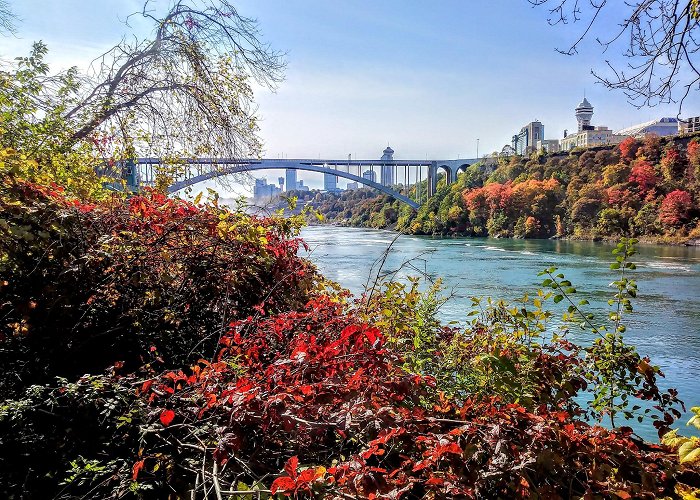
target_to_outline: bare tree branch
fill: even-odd
[[[16,32],[15,21],[17,20],[16,16],[13,12],[6,0],[0,0],[0,33],[5,34],[15,34]]]
[[[630,103],[638,107],[651,106],[667,103],[677,103],[679,117],[684,103],[689,96],[700,93],[700,65],[697,58],[700,47],[700,3],[696,0],[637,0],[624,2],[627,15],[617,23],[618,27],[614,32],[596,40],[605,52],[617,52],[628,60],[625,64],[606,59],[607,72],[591,71],[597,80],[608,88],[622,91]],[[547,5],[549,9],[548,24],[553,25],[583,22],[585,26],[580,35],[568,49],[557,51],[567,55],[576,54],[582,41],[591,36],[594,26],[609,14],[613,14],[615,5],[619,10],[621,4],[604,0],[527,0],[535,7]]]
[[[167,156],[186,156],[207,154],[237,157],[258,155],[260,147],[256,134],[257,128],[249,77],[273,90],[281,80],[285,63],[282,55],[262,42],[256,21],[240,15],[229,0],[176,0],[164,15],[158,15],[151,3],[147,0],[142,11],[127,18],[127,24],[135,15],[153,22],[154,28],[152,39],[125,38],[93,63],[93,74],[84,96],[63,116],[73,125],[70,143],[77,144],[100,132],[114,135],[130,130],[133,137],[120,137],[120,142],[133,144],[142,155]]]

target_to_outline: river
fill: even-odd
[[[614,294],[609,285],[616,277],[609,269],[614,245],[595,242],[469,238],[453,238],[447,239],[401,235],[394,243],[384,266],[385,270],[397,269],[410,258],[416,268],[435,278],[441,277],[446,287],[454,292],[452,299],[442,308],[442,320],[465,323],[472,296],[488,296],[510,300],[535,292],[542,280],[536,273],[549,266],[557,266],[578,290],[577,298],[590,301],[589,311],[604,319],[608,309],[607,301]],[[647,245],[638,245],[638,254],[631,259],[638,265],[633,277],[638,281],[639,292],[637,299],[633,300],[634,312],[623,321],[627,326],[625,341],[636,346],[641,355],[647,355],[667,376],[660,381],[663,387],[676,387],[687,407],[700,405],[700,248]],[[356,294],[361,293],[376,262],[384,253],[397,234],[389,231],[322,226],[304,228],[302,236],[312,249],[308,255],[323,274]],[[640,424],[628,422],[642,438],[656,440],[656,433],[650,421]],[[691,414],[686,413],[676,425],[689,436],[694,429],[684,426]],[[419,273],[404,267],[400,275]],[[575,341],[577,333],[572,330],[571,339]]]

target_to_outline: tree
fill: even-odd
[[[13,34],[15,31],[15,26],[14,24],[15,16],[6,0],[0,0],[0,33],[8,33]]]
[[[601,0],[527,0],[534,6],[550,5],[548,22],[552,25],[578,23],[583,25],[582,32],[567,49],[557,49],[561,54],[572,55],[578,53],[580,44],[587,38],[591,37],[603,18],[623,12],[617,28],[595,38],[604,51],[619,52],[628,60],[625,65],[606,59],[607,72],[593,71],[594,76],[607,88],[621,90],[631,103],[639,107],[666,103],[679,102],[679,115],[685,99],[691,94],[700,93],[700,66],[697,55],[700,50],[700,2],[696,0],[636,0],[624,3]]]
[[[659,180],[656,175],[653,165],[644,159],[641,159],[636,161],[631,171],[629,182],[636,183],[643,194],[656,186]]]
[[[662,223],[671,226],[678,226],[687,220],[690,212],[693,207],[692,198],[688,192],[681,190],[675,190],[670,193],[663,199],[659,213],[659,218]]]
[[[43,85],[49,70],[42,64],[36,84],[34,119],[50,115],[63,122],[62,133],[50,135],[47,139],[65,150],[86,142],[101,145],[107,154],[118,152],[131,156],[136,152],[162,157],[170,156],[215,155],[241,157],[258,154],[260,145],[256,135],[257,128],[249,77],[272,88],[280,81],[284,62],[282,56],[260,40],[256,21],[240,15],[229,0],[176,0],[165,14],[158,14],[152,2],[147,0],[139,15],[154,25],[151,38],[125,38],[93,63],[91,74],[81,75],[74,69],[62,76],[71,80],[57,93],[55,86]],[[9,95],[16,90],[19,67],[15,65],[1,74],[8,83],[3,91]]]
[[[627,137],[619,144],[619,148],[621,153],[621,158],[625,163],[629,163],[635,159],[636,155],[639,145],[634,137]]]

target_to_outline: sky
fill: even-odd
[[[560,55],[554,48],[567,48],[580,35],[583,25],[549,26],[547,8],[533,8],[527,0],[372,0],[240,0],[235,3],[241,14],[258,19],[263,39],[276,49],[287,53],[285,79],[275,92],[257,87],[256,98],[265,158],[292,158],[379,158],[387,144],[395,150],[395,159],[431,159],[472,158],[481,155],[500,150],[524,124],[537,119],[545,125],[545,139],[561,139],[564,129],[576,129],[574,109],[585,95],[595,108],[592,124],[618,129],[663,116],[677,116],[676,104],[638,110],[619,92],[609,91],[596,82],[591,69],[605,70],[605,59],[625,65],[618,46],[604,53],[594,38],[612,33],[622,17],[623,2],[613,2],[609,13],[584,42],[576,56]],[[134,18],[125,26],[128,15],[141,9],[141,0],[9,0],[19,19],[17,36],[0,38],[0,57],[6,59],[26,54],[32,42],[40,39],[47,43],[52,70],[71,66],[86,69],[91,60],[129,33],[149,34],[149,25]],[[700,102],[689,101],[683,111],[683,116],[700,116]],[[303,174],[306,183],[315,188],[322,183],[321,175]],[[268,180],[276,179],[280,173],[269,171]],[[155,0],[163,8],[166,0]]]

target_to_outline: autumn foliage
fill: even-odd
[[[150,194],[87,204],[66,195],[60,188],[39,186],[7,175],[3,178],[0,253],[1,366],[6,380],[0,386],[0,491],[6,498],[197,498],[227,496],[233,491],[257,490],[262,497],[331,498],[569,498],[573,496],[655,498],[674,494],[681,468],[673,449],[639,440],[627,426],[609,430],[584,420],[591,415],[576,397],[600,382],[586,350],[562,338],[547,342],[501,333],[510,320],[519,333],[521,321],[546,316],[539,306],[522,317],[496,308],[465,329],[442,326],[435,315],[434,296],[394,283],[357,299],[324,280],[305,259],[299,257],[298,219],[260,218],[218,208],[215,198],[205,205]],[[621,365],[634,379],[633,397],[650,400],[658,410],[658,430],[665,431],[678,413],[676,393],[657,388],[658,370],[631,350]],[[505,184],[484,191],[486,211],[502,209],[501,200],[526,200],[545,205],[561,193],[557,180],[512,186]],[[526,232],[536,232],[551,221],[531,215],[524,222]]]
[[[214,206],[204,207],[151,192],[122,201],[121,197],[96,204],[85,204],[66,195],[61,188],[39,186],[4,175],[0,189],[0,247],[1,263],[0,340],[13,346],[0,352],[5,368],[12,366],[25,385],[44,382],[56,376],[72,376],[100,372],[118,360],[130,371],[151,359],[154,351],[176,366],[185,365],[213,351],[223,326],[233,320],[256,313],[254,307],[264,299],[269,311],[289,310],[304,304],[314,281],[312,265],[296,256],[302,241],[294,237],[296,229],[292,220],[253,218]],[[0,386],[16,381],[5,378]]]
[[[662,201],[659,216],[662,222],[671,226],[677,226],[686,221],[690,212],[693,207],[691,196],[688,192],[680,190],[675,190],[668,194]]]
[[[660,242],[681,243],[700,237],[700,138],[662,138],[650,135],[642,139],[628,138],[617,146],[606,146],[548,154],[534,154],[530,157],[492,158],[483,163],[470,166],[449,186],[442,178],[438,183],[437,192],[429,199],[425,199],[426,182],[409,190],[411,197],[421,196],[423,203],[417,212],[385,197],[359,192],[315,195],[311,201],[331,222],[371,227],[394,227],[407,233],[526,238],[566,237],[580,239],[617,239],[625,236]],[[678,189],[690,195],[690,207],[683,218],[669,218],[660,212],[664,198]],[[539,226],[535,229],[527,224],[529,216],[538,220]],[[355,201],[362,195],[362,202]]]

